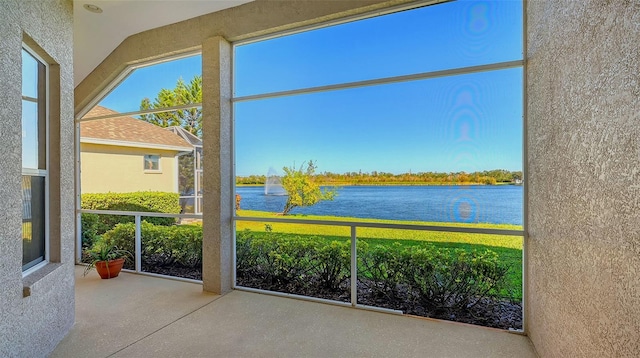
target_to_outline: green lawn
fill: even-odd
[[[31,221],[23,221],[22,228],[22,236],[23,240],[26,240],[31,241],[32,239],[32,225]]]
[[[366,228],[357,228],[357,238],[372,244],[387,244],[391,242],[398,242],[404,246],[418,245],[427,242],[437,247],[443,248],[464,249],[469,251],[489,249],[497,253],[501,261],[509,265],[510,269],[508,276],[508,287],[502,292],[503,296],[521,300],[522,296],[522,252],[523,238],[518,236],[438,232],[411,230]],[[237,231],[247,229],[257,232],[265,232],[265,224],[269,225],[273,232],[288,236],[314,236],[327,241],[336,240],[341,241],[350,239],[350,227],[345,227],[310,224],[286,223],[272,223],[237,221],[236,226]],[[471,224],[384,220],[308,215],[288,215],[283,218],[312,220],[350,221],[400,224],[409,225],[420,225],[487,228],[511,230],[522,230],[522,226],[494,224]],[[240,210],[237,216],[247,216],[265,218],[282,218],[284,217],[274,213],[256,211]]]

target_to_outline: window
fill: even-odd
[[[430,222],[483,223],[523,225],[523,188],[514,184],[522,180],[522,76],[522,2],[455,1],[417,8],[253,42],[236,43],[234,49],[234,152],[238,194],[242,197],[243,209],[271,212],[282,211],[287,199],[284,195],[269,197],[260,187],[273,168],[280,176],[284,167],[298,167],[306,161],[314,160],[318,167],[317,180],[324,185],[339,187],[336,199],[310,207],[295,208],[294,213],[302,214]],[[403,190],[404,200],[389,191],[394,186]],[[440,197],[431,192],[443,185]],[[363,184],[369,192],[361,193]]]
[[[49,181],[48,174],[48,162],[47,93],[47,68],[43,60],[39,59],[32,51],[25,46],[22,52],[22,193],[23,215],[23,255],[22,266],[23,272],[34,267],[48,259],[47,235],[48,221],[48,210],[47,206]]]
[[[455,291],[476,287],[483,279],[466,277],[449,258],[460,255],[460,261],[478,262],[474,255],[486,253],[501,271],[500,285],[473,295],[475,301],[484,294],[488,302],[504,302],[521,315],[522,292],[523,208],[523,2],[464,0],[432,4],[364,19],[265,39],[247,40],[234,44],[233,121],[234,165],[238,206],[234,219],[236,232],[236,287],[276,291],[369,306],[446,319],[464,316],[457,313],[451,298],[468,294]],[[272,274],[271,258],[258,252],[263,248],[251,242],[253,238],[269,240],[283,257],[304,249],[318,264],[297,260],[286,272],[305,272],[304,280],[286,279],[287,285],[275,286],[275,280],[257,280]],[[308,269],[334,262],[319,252],[340,246],[341,257],[347,257],[335,282],[318,284],[327,277]],[[449,273],[423,271],[426,262],[401,261],[419,251],[436,248],[443,259],[428,256],[429,263],[441,267]],[[433,297],[434,288],[415,289],[427,282],[456,282],[442,299]],[[447,302],[447,316],[429,308],[428,302]],[[520,328],[522,320],[516,316],[502,328]],[[279,176],[285,190],[270,190]],[[491,322],[491,313],[470,314]],[[421,283],[410,282],[419,275]],[[330,195],[316,194],[322,189]]]
[[[149,62],[127,66],[108,87],[103,98],[95,98],[95,107],[82,109],[76,119],[80,134],[76,137],[80,160],[80,170],[77,177],[82,195],[90,194],[108,201],[115,194],[131,205],[110,208],[102,207],[103,213],[85,213],[90,207],[81,207],[77,229],[81,234],[78,239],[77,247],[93,248],[99,237],[119,223],[134,223],[136,213],[157,211],[157,201],[176,200],[183,214],[201,214],[201,192],[198,188],[202,147],[202,61],[199,53],[189,52]],[[149,250],[143,237],[138,234],[138,245],[131,241],[128,249],[137,260],[127,260],[125,268],[141,272],[189,278],[198,278],[191,267],[184,267],[178,262],[160,265],[146,265],[145,262],[157,262],[154,256],[162,255],[171,250],[170,246],[159,245],[157,250]],[[179,214],[168,213],[162,217],[139,216],[150,225],[174,225]],[[129,212],[127,215],[114,215],[105,209]],[[156,195],[157,191],[178,196]],[[190,215],[192,220],[199,220],[194,215]],[[78,261],[84,259],[78,254]]]
[[[80,171],[81,193],[135,192],[146,191],[176,192],[180,194],[180,204],[184,213],[200,214],[201,191],[197,185],[199,173],[202,169],[201,161],[202,151],[202,113],[201,109],[202,95],[202,63],[200,53],[189,52],[160,60],[130,66],[110,85],[106,95],[96,99],[97,105],[85,111],[77,121],[80,125],[79,147],[80,151]]]
[[[160,156],[156,155],[145,155],[144,158],[144,170],[147,171],[159,171],[160,169]]]

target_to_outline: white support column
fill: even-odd
[[[80,131],[81,123],[75,123],[74,128],[74,140],[75,162],[75,194],[76,240],[76,244],[75,248],[76,256],[76,263],[82,263],[82,214],[78,213],[81,208],[81,170]]]
[[[175,170],[174,181],[174,190],[175,192],[180,194],[179,177],[180,169],[179,160],[180,156],[176,155],[174,158],[174,166]]]
[[[351,226],[351,280],[350,278],[351,284],[351,304],[354,308],[357,304],[357,292],[358,294],[357,285],[357,230],[356,226]]]
[[[232,262],[233,232],[232,219],[233,211],[232,188],[232,107],[231,103],[232,59],[232,45],[223,38],[218,36],[205,40],[202,46],[203,104],[203,148],[205,160],[203,178],[203,246],[203,290],[221,294],[232,289]]]
[[[135,271],[139,273],[142,272],[141,265],[141,252],[142,248],[141,243],[141,215],[135,215],[135,235],[134,244],[135,250],[134,254],[135,264]]]

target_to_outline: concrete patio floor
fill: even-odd
[[[362,310],[241,291],[233,291],[223,296],[202,293],[202,285],[127,273],[113,280],[100,280],[95,271],[83,278],[83,266],[76,269],[76,323],[70,334],[61,342],[51,356],[56,357],[537,357],[529,340],[521,335],[474,326]]]

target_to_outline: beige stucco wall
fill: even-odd
[[[544,357],[640,357],[640,1],[566,0],[529,0],[528,4],[527,91],[529,220],[527,306],[526,328],[539,354]]]
[[[75,232],[74,207],[74,129],[72,22],[72,2],[53,0],[41,1],[1,0],[0,6],[0,145],[3,154],[0,169],[0,357],[42,357],[49,353],[70,329],[74,321],[74,236]],[[50,187],[50,264],[26,277],[22,277],[22,249],[21,128],[21,51],[23,39],[30,43],[29,37],[35,42],[31,45],[50,65],[50,161],[49,165]]]
[[[173,151],[95,144],[81,143],[81,187],[82,193],[91,193],[151,191],[178,192],[178,184],[176,156],[177,152]],[[160,155],[160,172],[144,170],[143,155]]]

